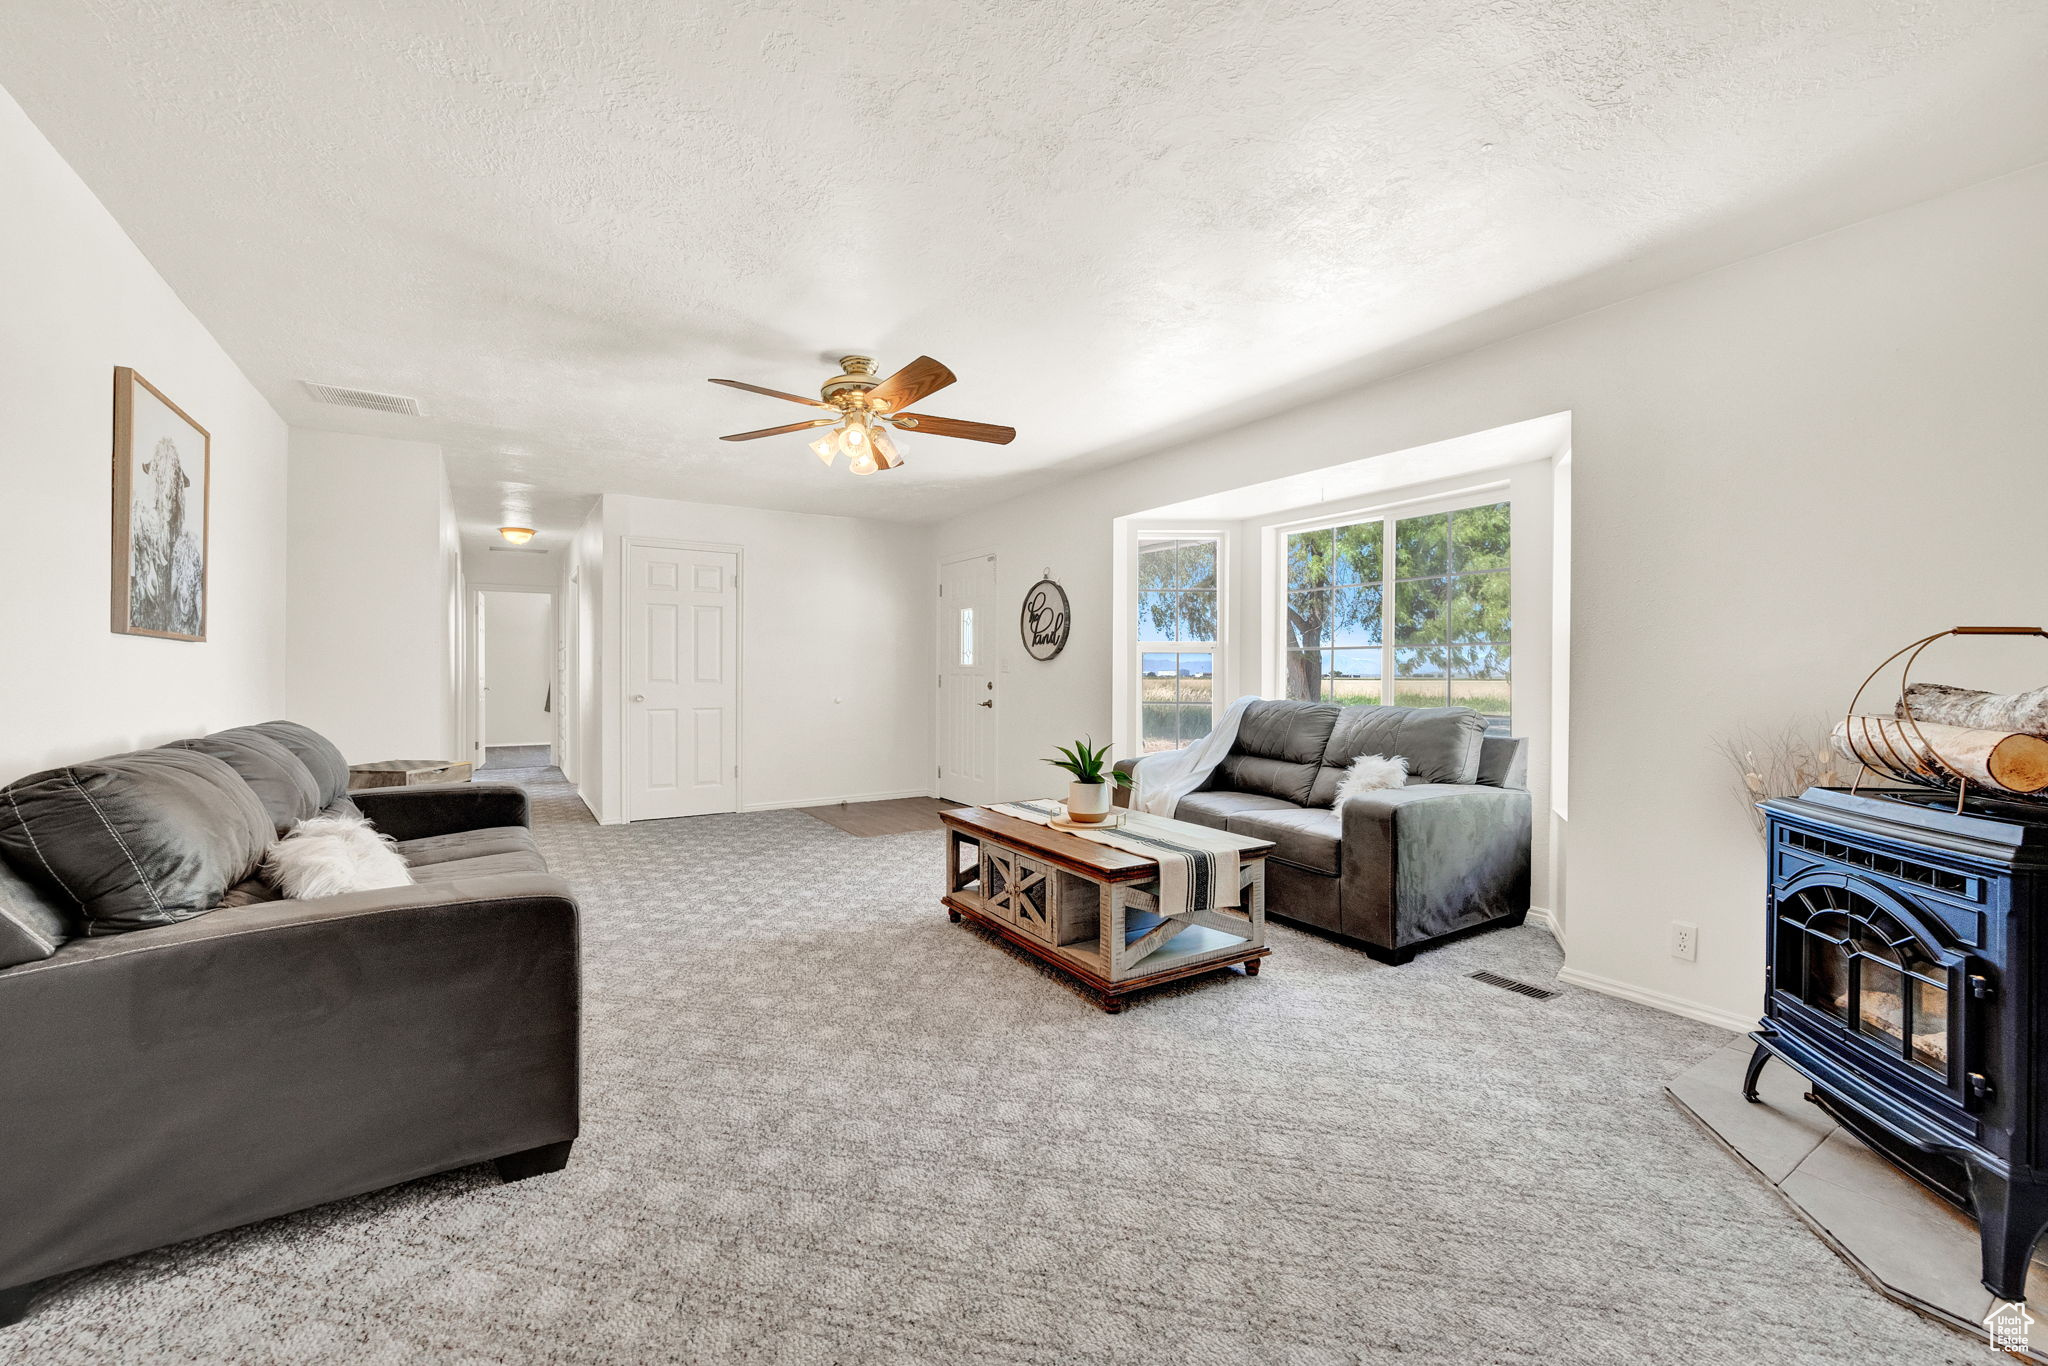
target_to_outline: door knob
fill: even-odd
[[[984,700],[976,705],[986,708],[993,708],[993,700]]]
[[[644,694],[636,694],[638,693],[632,695],[631,700],[637,703],[645,700]]]

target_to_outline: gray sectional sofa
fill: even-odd
[[[577,903],[534,846],[525,791],[513,785],[473,784],[345,792],[347,769],[337,749],[303,726],[269,723],[34,775],[0,789],[0,1165],[0,1324],[18,1319],[45,1278],[125,1255],[490,1159],[507,1181],[562,1168],[579,1127],[579,976]],[[305,901],[280,899],[254,875],[269,840],[301,817],[352,803],[399,843],[416,885]]]
[[[1469,709],[1360,706],[1265,700],[1246,709],[1233,748],[1202,789],[1179,800],[1176,818],[1276,842],[1267,864],[1268,913],[1335,934],[1382,961],[1403,963],[1436,941],[1486,927],[1522,923],[1529,907],[1532,800],[1526,786],[1527,740],[1487,735],[1483,717]],[[1335,804],[1338,787],[1354,758],[1365,753],[1404,757],[1410,763],[1408,784]]]

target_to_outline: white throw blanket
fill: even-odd
[[[1244,712],[1259,697],[1245,696],[1233,701],[1209,733],[1185,748],[1145,755],[1138,759],[1132,772],[1136,785],[1131,801],[1133,809],[1171,818],[1180,799],[1200,788],[1233,747]]]
[[[1065,833],[1154,860],[1159,866],[1159,915],[1170,917],[1240,905],[1240,851],[1265,842],[1207,827],[1129,811],[1122,826],[1106,829],[1067,828]],[[1063,805],[1049,798],[1037,801],[996,804],[990,810],[1044,825],[1066,815]]]

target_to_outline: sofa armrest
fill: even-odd
[[[346,794],[370,819],[379,832],[401,841],[478,829],[530,825],[530,802],[525,788],[516,784],[474,782],[363,789]]]
[[[579,965],[576,905],[565,883],[544,873],[503,873],[309,901],[277,901],[215,911],[175,925],[68,943],[49,959],[0,971],[0,1116],[9,1158],[0,1167],[0,1286],[17,1286],[75,1268],[477,1162],[572,1139],[578,1128]]]
[[[1134,787],[1113,783],[1111,797],[1113,808],[1129,808]],[[1134,772],[1138,759],[1134,757],[1116,761],[1113,766],[1114,772],[1130,775]]]
[[[1527,790],[1460,784],[1418,784],[1373,793],[1342,803],[1342,878],[1340,912],[1345,933],[1388,948],[1397,948],[1528,909],[1532,800]]]

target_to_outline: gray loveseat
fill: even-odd
[[[576,903],[533,844],[524,790],[496,783],[346,792],[341,754],[305,727],[272,723],[28,776],[0,792],[0,1152],[0,1324],[19,1319],[45,1277],[489,1159],[507,1181],[562,1168],[578,1129],[579,970]],[[347,809],[350,800],[399,843],[417,885],[313,900],[282,900],[253,877],[254,861],[275,834],[320,809]]]
[[[1526,740],[1487,735],[1480,714],[1465,708],[1410,708],[1263,700],[1248,707],[1231,752],[1202,788],[1179,801],[1175,817],[1276,842],[1267,864],[1268,913],[1338,935],[1381,961],[1404,963],[1437,940],[1487,927],[1522,923],[1529,907],[1532,800],[1526,788]],[[1332,805],[1351,760],[1363,753],[1407,758],[1409,784]]]

